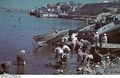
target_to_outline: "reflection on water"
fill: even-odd
[[[24,74],[24,67],[26,66],[22,65],[17,65],[17,72],[16,70],[17,74]]]

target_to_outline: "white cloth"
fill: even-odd
[[[95,45],[95,46],[99,46],[99,34],[97,32],[95,35],[94,33],[94,37],[93,41]]]
[[[55,53],[58,54],[62,54],[64,52],[62,48],[60,47],[56,47],[55,49]]]
[[[99,34],[95,34],[94,36],[94,40],[99,41]]]
[[[25,50],[21,50],[21,53],[25,54]]]
[[[77,42],[77,39],[72,39],[71,43],[74,44],[78,43]]]
[[[73,33],[71,36],[71,38],[77,40],[77,36],[76,38],[77,34],[78,33]]]
[[[70,42],[75,45],[76,45],[77,41],[77,36],[76,38],[77,34],[78,33],[73,33],[71,37],[72,41]]]
[[[88,59],[93,59],[93,55],[87,54],[86,57]]]
[[[107,43],[107,36],[105,34],[101,39],[102,43]]]
[[[64,45],[62,49],[65,50],[70,51],[70,48],[66,45]]]

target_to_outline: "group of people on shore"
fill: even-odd
[[[78,40],[78,33],[72,33],[72,35],[70,36],[66,35],[68,36],[65,36],[62,38],[60,46],[56,47],[55,50],[55,54],[56,64],[59,64],[60,66],[69,61],[67,60],[69,59],[71,54],[76,53],[77,53],[77,59],[76,59],[78,66],[78,70],[80,70],[80,67],[83,66],[88,66],[89,68],[90,61],[95,58],[93,53],[92,55],[90,52],[90,50],[92,45],[91,42],[87,41],[89,40],[82,39]],[[96,32],[94,34],[93,41],[94,45],[99,47],[100,45],[100,40],[101,42],[102,43],[107,43],[107,36],[105,33],[100,39],[99,34],[100,33]],[[17,64],[18,68],[20,66],[24,66],[26,64],[25,59],[25,50],[21,50],[17,55],[16,61],[17,59]],[[0,65],[0,74],[7,73],[9,73],[9,66],[13,63],[9,62],[5,61],[6,62],[1,62]],[[61,72],[62,71],[63,73],[63,70],[62,69],[58,70]]]
[[[70,36],[66,35],[68,36],[64,36],[62,39],[62,42],[60,46],[55,48],[55,55],[56,63],[60,63],[58,64],[63,65],[64,62],[67,62],[70,57],[70,55],[74,52],[78,53],[77,54],[77,59],[76,59],[78,66],[77,68],[80,69],[81,66],[85,66],[89,67],[90,61],[93,59],[95,59],[93,55],[93,54],[90,53],[90,50],[92,46],[93,45],[94,45],[95,48],[96,46],[99,47],[100,45],[100,40],[102,44],[103,43],[107,43],[107,36],[105,33],[100,39],[99,34],[98,32],[95,32],[93,38],[93,44],[90,42],[88,40],[82,39],[78,40],[78,33],[72,33],[72,35]],[[68,42],[69,44],[69,45],[67,44]],[[61,70],[62,72],[62,69]]]
[[[100,37],[99,33],[97,32],[95,32],[94,35],[93,40],[94,46],[98,46],[99,48],[101,42],[102,43],[107,43],[108,42],[108,38],[106,33],[105,33]]]

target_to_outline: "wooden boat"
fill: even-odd
[[[39,46],[42,46],[48,44],[53,44],[59,41],[61,41],[62,37],[68,33],[69,29],[67,30],[63,30],[56,32],[54,32],[46,34],[38,35],[33,37],[33,39],[37,42]]]

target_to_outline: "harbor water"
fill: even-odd
[[[47,47],[39,48],[36,47],[38,46],[33,39],[33,36],[45,33],[49,33],[50,32],[52,28],[59,29],[65,29],[72,28],[70,29],[80,28],[85,26],[85,22],[78,20],[63,19],[55,18],[39,18],[32,16],[31,17],[28,13],[16,12],[7,12],[1,11],[0,14],[0,62],[3,61],[12,61],[13,63],[10,68],[10,73],[12,74],[16,74],[17,72],[17,70],[23,72],[21,73],[28,74],[53,74],[54,70],[54,69],[47,67],[46,68],[46,63],[47,64],[54,61],[54,55],[53,48],[50,47],[52,46]],[[25,49],[26,51],[26,67],[25,65],[24,72],[21,68],[20,70],[18,69],[17,68],[16,61],[16,56],[21,49]]]

